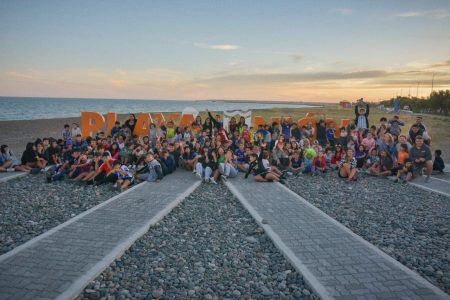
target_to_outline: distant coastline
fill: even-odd
[[[93,111],[101,113],[114,112],[120,114],[124,114],[146,112],[181,112],[185,108],[189,107],[199,111],[204,111],[208,109],[212,111],[241,110],[269,109],[278,108],[313,108],[327,105],[322,103],[290,101],[273,101],[229,100],[144,100],[122,99],[56,98],[30,97],[8,97],[2,96],[0,99],[0,106],[9,108],[4,110],[0,111],[0,120],[30,120],[64,118],[79,117],[81,111]]]

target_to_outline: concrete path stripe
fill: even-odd
[[[438,178],[431,176],[431,179],[429,183],[424,182],[426,176],[422,175],[424,176],[418,177],[419,181],[416,179],[412,181],[409,181],[408,184],[412,185],[419,188],[435,193],[445,196],[450,197],[450,181],[444,179]],[[392,181],[396,179],[396,176],[389,176],[388,178]]]
[[[450,197],[450,193],[449,193],[442,191],[429,187],[424,184],[419,183],[415,182],[408,182],[408,184],[412,185],[425,190],[435,193],[445,196]],[[449,184],[448,182],[447,184]]]
[[[32,246],[43,239],[66,227],[71,224],[88,215],[94,212],[113,201],[142,187],[146,184],[146,182],[142,182],[123,192],[85,211],[63,223],[58,225],[55,227],[32,239],[23,244],[18,246],[6,253],[0,256],[0,263],[8,258],[17,254],[23,250]]]
[[[271,239],[275,245],[280,251],[287,259],[303,276],[303,278],[308,285],[318,295],[324,300],[332,298],[326,290],[324,286],[316,279],[309,270],[298,258],[292,251],[282,240],[276,232],[272,229],[270,225],[263,223],[263,219],[253,207],[239,191],[233,185],[229,180],[225,184],[228,188],[247,210],[258,224],[260,226],[264,228],[265,232]]]
[[[178,195],[176,199],[170,203],[162,210],[132,235],[115,248],[92,268],[78,279],[63,293],[56,298],[60,300],[74,299],[85,287],[88,283],[94,279],[116,259],[123,255],[126,250],[148,231],[151,226],[157,223],[161,220],[175,208],[201,184],[200,180],[182,193]]]
[[[22,177],[27,175],[30,173],[24,172],[8,172],[6,173],[0,173],[0,182],[5,182],[12,179]]]
[[[399,262],[381,250],[377,247],[366,240],[352,231],[347,227],[341,223],[331,217],[324,212],[313,205],[302,197],[285,186],[279,183],[276,184],[303,203],[313,209],[319,213],[324,217],[341,229],[345,231],[351,235],[356,239],[385,259],[389,261],[397,267],[405,272],[410,276],[416,280],[420,282],[425,286],[432,290],[438,295],[439,295],[445,299],[450,299],[450,296],[415,272]]]
[[[432,176],[430,176],[432,180],[436,180],[446,183],[450,183],[450,180],[448,180]],[[426,178],[426,176],[424,175],[421,177]]]
[[[275,244],[300,273],[304,274],[304,279],[317,294],[324,299],[342,298],[359,296],[388,298],[433,299],[450,299],[450,296],[420,276],[353,232],[349,229],[317,208],[297,194],[280,184],[262,183],[240,179],[230,180],[226,183],[230,190],[241,202],[256,220],[266,231]],[[262,218],[268,218],[265,223]]]

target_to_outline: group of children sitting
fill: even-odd
[[[368,127],[368,118],[364,125],[352,124],[342,129],[337,139],[335,129],[327,126],[323,120],[301,128],[285,119],[280,124],[262,125],[254,128],[247,125],[244,118],[232,119],[224,129],[220,114],[214,116],[209,112],[204,122],[199,115],[190,126],[177,127],[172,120],[161,126],[151,125],[148,136],[140,137],[132,135],[137,121],[132,113],[123,124],[116,122],[116,126],[107,134],[100,132],[94,137],[83,138],[77,124],[65,126],[60,139],[49,138],[39,139],[32,143],[28,143],[20,162],[6,145],[1,146],[0,171],[11,169],[35,173],[45,170],[47,182],[62,180],[66,178],[86,184],[97,184],[111,183],[119,189],[126,189],[138,181],[159,181],[179,168],[191,171],[204,181],[215,184],[220,180],[225,181],[243,171],[246,179],[251,173],[256,181],[263,182],[270,181],[283,183],[287,176],[311,175],[316,176],[331,170],[338,170],[338,176],[349,182],[357,180],[358,173],[363,172],[378,176],[396,176],[397,180],[406,182],[426,170],[427,179],[433,169],[442,172],[444,167],[440,150],[435,150],[435,162],[431,163],[431,153],[427,144],[431,140],[420,116],[407,134],[401,133],[403,124],[396,115],[391,121],[382,118],[379,125]]]

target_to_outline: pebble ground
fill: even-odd
[[[426,191],[407,184],[393,183],[391,180],[362,175],[357,182],[347,183],[334,172],[315,177],[307,176],[293,177],[289,178],[287,186],[308,201],[338,221],[406,266],[415,271],[446,292],[450,294],[450,198]]]
[[[118,259],[111,264],[103,273],[90,283],[77,299],[160,299],[304,299],[317,298],[305,284],[302,277],[284,258],[248,213],[227,189],[223,184],[203,184],[158,224],[153,227]]]

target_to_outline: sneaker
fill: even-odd
[[[197,177],[201,180],[202,180],[202,178],[201,174],[195,173]],[[206,178],[205,179],[206,181]]]
[[[291,172],[287,172],[288,177],[289,176],[293,176],[293,173]]]
[[[217,184],[217,183],[214,178],[211,177],[209,180],[210,180],[210,183],[218,185]]]
[[[223,175],[221,175],[221,179],[225,182],[227,181],[227,176]]]
[[[408,182],[405,178],[403,181],[402,179],[402,184],[406,184]]]
[[[7,168],[6,171],[9,172],[13,172],[16,170],[13,168]]]
[[[284,179],[280,179],[279,182],[280,183],[284,185],[286,184],[285,180]]]
[[[429,175],[427,175],[425,179],[425,182],[427,183],[431,182],[429,181],[431,180]]]
[[[210,181],[210,178],[204,178],[204,182],[207,183],[211,182]]]
[[[47,183],[51,183],[52,181],[52,175],[51,174],[47,174],[46,177],[46,179]]]
[[[397,179],[393,179],[395,180],[392,182],[397,183],[399,182],[399,178],[395,178]]]

